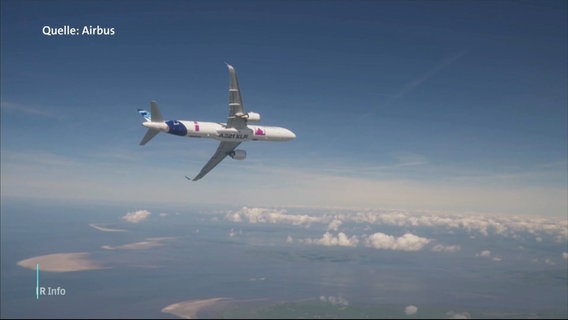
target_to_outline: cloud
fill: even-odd
[[[137,211],[128,213],[124,216],[121,218],[124,220],[131,223],[140,223],[146,220],[151,214],[149,211],[145,210],[139,210]]]
[[[509,216],[492,217],[481,214],[457,214],[438,212],[432,212],[424,211],[412,212],[401,210],[367,210],[357,212],[349,217],[338,216],[342,219],[347,219],[357,223],[364,223],[404,227],[439,227],[454,230],[463,230],[470,233],[479,234],[483,236],[496,235],[500,235],[506,237],[517,237],[522,233],[527,233],[542,240],[542,236],[546,235],[554,237],[559,243],[568,239],[568,221],[564,219]]]
[[[470,319],[471,317],[470,313],[466,312],[457,313],[457,312],[450,311],[446,313],[446,315],[448,318],[449,319]]]
[[[409,306],[406,306],[404,311],[406,315],[413,315],[417,313],[418,309],[416,306],[412,305],[407,305]]]
[[[341,297],[327,296],[327,297],[322,295],[322,296],[319,297],[320,301],[326,302],[331,304],[345,307],[349,305],[349,303],[347,299]]]
[[[252,277],[254,278],[250,278],[249,281],[265,281],[266,279],[266,277],[262,277],[256,278]]]
[[[286,241],[286,243],[293,243],[294,241],[292,236],[288,235]]]
[[[481,252],[476,254],[476,256],[485,258],[489,258],[493,261],[498,262],[502,261],[502,259],[501,257],[493,256],[490,250],[484,250]]]
[[[338,231],[339,226],[341,226],[342,222],[341,220],[335,219],[329,223],[327,230],[330,231]]]
[[[367,237],[365,241],[366,246],[369,247],[379,249],[397,250],[404,251],[419,251],[427,244],[432,240],[414,235],[410,233],[407,233],[402,236],[397,238],[389,235],[384,234],[379,232],[380,233],[375,233]]]
[[[336,208],[318,209],[302,207],[291,207],[287,209],[276,209],[257,207],[244,207],[239,210],[223,213],[226,220],[237,223],[250,224],[275,224],[322,228],[327,232],[320,238],[293,239],[291,236],[285,239],[287,243],[299,243],[315,245],[353,247],[361,245],[372,248],[407,251],[420,251],[430,244],[431,252],[455,253],[462,249],[461,245],[444,244],[432,239],[413,235],[423,229],[436,229],[436,235],[445,230],[449,234],[455,235],[458,231],[468,234],[472,239],[478,236],[487,237],[496,236],[518,240],[527,240],[539,238],[543,241],[554,241],[561,243],[568,239],[568,220],[550,217],[509,216],[505,215],[497,216],[475,213],[454,213],[422,210],[418,211],[411,211],[396,209],[348,209]],[[376,229],[372,226],[398,227],[407,233],[399,237],[381,233],[369,234],[369,230]],[[490,251],[480,252],[475,255],[497,262],[502,261],[502,257],[492,255]],[[343,232],[337,233],[346,223],[352,231],[359,232],[348,236]],[[408,233],[408,228],[416,231]]]
[[[314,224],[327,224],[327,231],[338,231],[339,227],[345,223],[353,222],[357,224],[366,224],[405,227],[444,228],[450,230],[462,230],[470,233],[484,236],[495,235],[514,238],[527,233],[533,237],[543,240],[546,235],[555,238],[557,242],[568,241],[568,221],[564,219],[509,216],[487,216],[483,214],[461,214],[430,211],[417,211],[374,209],[362,210],[346,210],[342,213],[310,215],[306,214],[293,214],[283,209],[255,208],[244,207],[240,210],[226,214],[225,218],[232,222],[253,224],[258,223],[285,224],[307,226]]]
[[[437,245],[433,246],[431,250],[435,252],[442,252],[453,253],[461,250],[461,246],[457,245],[444,245],[439,244]]]
[[[239,211],[231,212],[226,215],[227,220],[239,223],[242,222],[247,222],[251,224],[255,224],[257,223],[261,224],[265,223],[276,224],[283,223],[281,224],[301,225],[308,226],[313,223],[322,222],[321,218],[307,215],[294,215],[288,214],[286,210],[281,210],[262,208],[254,208],[242,207]]]
[[[51,109],[45,107],[28,105],[17,103],[2,101],[0,104],[2,110],[12,111],[24,113],[31,115],[39,116],[49,118],[58,118],[58,114],[53,112],[48,111]]]
[[[235,231],[232,227],[229,233],[229,237],[233,238],[237,236],[242,235],[242,230],[239,229],[238,231]]]
[[[326,232],[320,239],[307,239],[303,240],[304,243],[311,244],[327,246],[336,246],[351,247],[355,247],[359,244],[359,240],[356,236],[348,237],[345,233],[341,232],[336,236],[333,236],[330,232]]]
[[[490,257],[491,255],[491,251],[489,250],[485,250],[483,251],[478,254],[478,256],[483,257]]]
[[[433,67],[426,72],[417,76],[411,81],[406,84],[394,95],[383,105],[388,106],[395,101],[406,95],[412,91],[423,83],[427,81],[433,77],[438,73],[449,66],[457,60],[467,53],[467,50],[463,50],[453,55],[448,57],[447,57],[438,64]]]
[[[562,254],[562,258],[565,260],[568,260],[568,252],[563,252]]]

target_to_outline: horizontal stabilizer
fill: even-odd
[[[160,131],[153,129],[148,129],[148,130],[143,138],[140,143],[140,145],[144,145],[158,134]]]

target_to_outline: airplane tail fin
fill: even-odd
[[[144,117],[145,121],[150,122],[164,122],[163,117],[156,102],[157,101],[151,101],[151,112],[149,112],[143,109],[137,109],[139,113],[140,114]]]
[[[142,109],[138,109],[138,113],[143,116],[146,122],[151,122],[151,113],[147,111]]]
[[[138,109],[138,111],[144,118],[146,122],[164,122],[163,117],[160,111],[156,101],[151,101],[151,112],[142,109]],[[146,133],[142,140],[140,141],[139,145],[144,145],[158,134],[161,131],[151,128],[149,128]]]

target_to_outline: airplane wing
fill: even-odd
[[[246,119],[241,116],[245,115],[245,114],[237,78],[236,71],[231,65],[227,64],[229,71],[230,75],[229,96],[229,112],[228,119],[226,127],[229,128],[243,129],[247,127]]]
[[[218,147],[215,153],[209,161],[205,165],[198,174],[193,180],[194,181],[201,179],[203,177],[216,166],[242,142],[221,142]]]

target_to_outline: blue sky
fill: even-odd
[[[2,5],[1,56],[1,137],[2,197],[104,203],[168,203],[182,206],[211,205],[362,207],[547,215],[565,215],[568,209],[568,192],[567,3],[563,1],[514,2],[504,1],[411,2],[401,1],[117,1],[3,1]],[[182,177],[195,175],[216,149],[217,142],[160,135],[144,147],[137,146],[145,131],[136,110],[157,99],[165,118],[224,122],[227,112],[228,73],[224,62],[232,63],[237,71],[246,110],[260,112],[263,124],[287,127],[297,133],[297,140],[285,143],[244,143],[249,157],[244,161],[226,160],[199,183],[190,183]],[[44,36],[41,27],[98,26],[116,29],[115,36]]]

